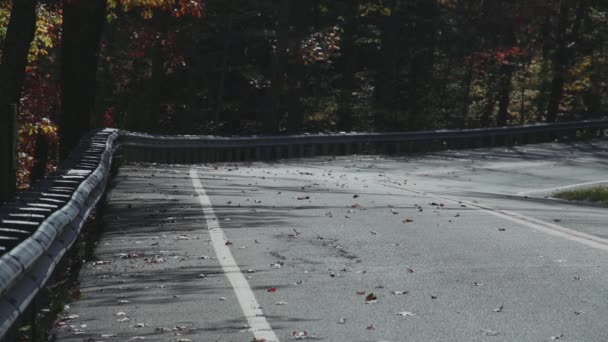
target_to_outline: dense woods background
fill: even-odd
[[[5,0],[0,3],[0,38],[3,46],[0,70],[0,105],[19,102],[19,183],[22,188],[51,169],[90,128],[110,126],[140,131],[171,133],[256,134],[332,131],[385,131],[500,126],[544,121],[551,122],[603,116],[608,112],[608,0],[533,0],[499,1],[475,0],[207,0]]]

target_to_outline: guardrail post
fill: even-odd
[[[16,194],[16,176],[18,157],[17,151],[18,111],[16,104],[11,104],[6,108],[1,108],[0,129],[5,130],[0,133],[0,203],[10,200]]]
[[[321,146],[321,154],[325,156],[330,154],[329,149],[330,151],[329,144],[327,143],[322,143]]]

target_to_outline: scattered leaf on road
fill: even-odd
[[[97,261],[92,263],[94,264],[92,265],[97,266],[102,265],[106,265],[112,263],[109,261]]]
[[[299,339],[305,339],[309,337],[309,333],[308,332],[304,330],[305,331],[293,331],[292,334],[293,338],[298,340]]]
[[[394,315],[405,317],[410,316],[415,316],[415,314],[411,312],[407,311],[401,311],[403,312],[399,312]]]
[[[392,291],[391,293],[394,295],[405,295],[409,293],[409,291]]]
[[[366,304],[370,304],[377,303],[377,296],[372,293],[370,293],[370,294],[366,296],[365,301]]]
[[[499,333],[495,331],[487,329],[483,329],[481,330],[484,336],[495,336],[499,335]]]

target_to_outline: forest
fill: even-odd
[[[0,108],[4,117],[10,104],[18,104],[18,187],[23,189],[52,170],[90,129],[109,127],[153,133],[236,135],[355,131],[383,132],[487,127],[574,120],[601,117],[608,113],[608,0],[519,0],[509,1],[463,0],[12,0],[0,1]]]

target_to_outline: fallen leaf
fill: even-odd
[[[373,324],[368,326],[367,325],[366,330],[375,330],[375,326]]]
[[[411,312],[407,311],[401,311],[403,312],[399,312],[394,315],[406,317],[409,316],[415,316],[415,314]]]
[[[408,273],[415,273],[415,271],[411,268],[407,268]]]
[[[410,223],[414,222],[413,219],[411,219],[407,218],[403,220],[403,223]]]
[[[506,231],[506,229],[504,228],[499,228],[498,230],[502,232]]]
[[[365,291],[357,291],[356,294],[361,295],[363,295],[367,292]]]
[[[220,297],[219,300],[221,301],[225,301],[228,299],[225,297]]]
[[[391,293],[394,295],[405,295],[409,293],[409,291],[392,291]]]
[[[267,292],[273,293],[277,291],[277,288],[273,287],[268,289],[267,288]]]
[[[135,323],[137,324],[130,325],[130,327],[135,328],[142,328],[148,326],[144,323]]]
[[[106,265],[112,263],[109,261],[97,261],[92,263],[94,264],[92,265],[97,266],[102,265]]]
[[[483,283],[475,282],[474,281],[473,286],[482,286],[485,284]]]
[[[284,264],[284,262],[282,261],[278,261],[270,265],[272,267],[270,268],[276,269],[281,268]]]
[[[551,338],[549,339],[554,340],[561,340],[565,335],[563,334],[562,334],[555,336],[551,336]]]
[[[502,312],[504,305],[499,305],[501,306],[496,307],[493,311],[499,313],[497,312]]]
[[[126,322],[130,320],[130,318],[126,317],[119,319],[116,321],[121,322]]]
[[[365,299],[366,303],[366,304],[370,304],[377,303],[377,295],[376,297],[373,293],[369,293],[371,294],[367,295]]]
[[[292,336],[296,339],[305,339],[309,337],[309,333],[308,332],[304,330],[305,331],[294,331],[292,332]]]
[[[346,319],[344,318],[340,318],[338,322],[336,323],[341,324],[346,324]]]
[[[288,305],[288,303],[283,301],[278,301],[280,302],[276,302],[275,305],[281,306]]]
[[[230,241],[226,241],[225,244],[227,246],[234,244]]]
[[[483,329],[481,330],[484,336],[496,336],[500,334],[498,332],[487,329]]]

